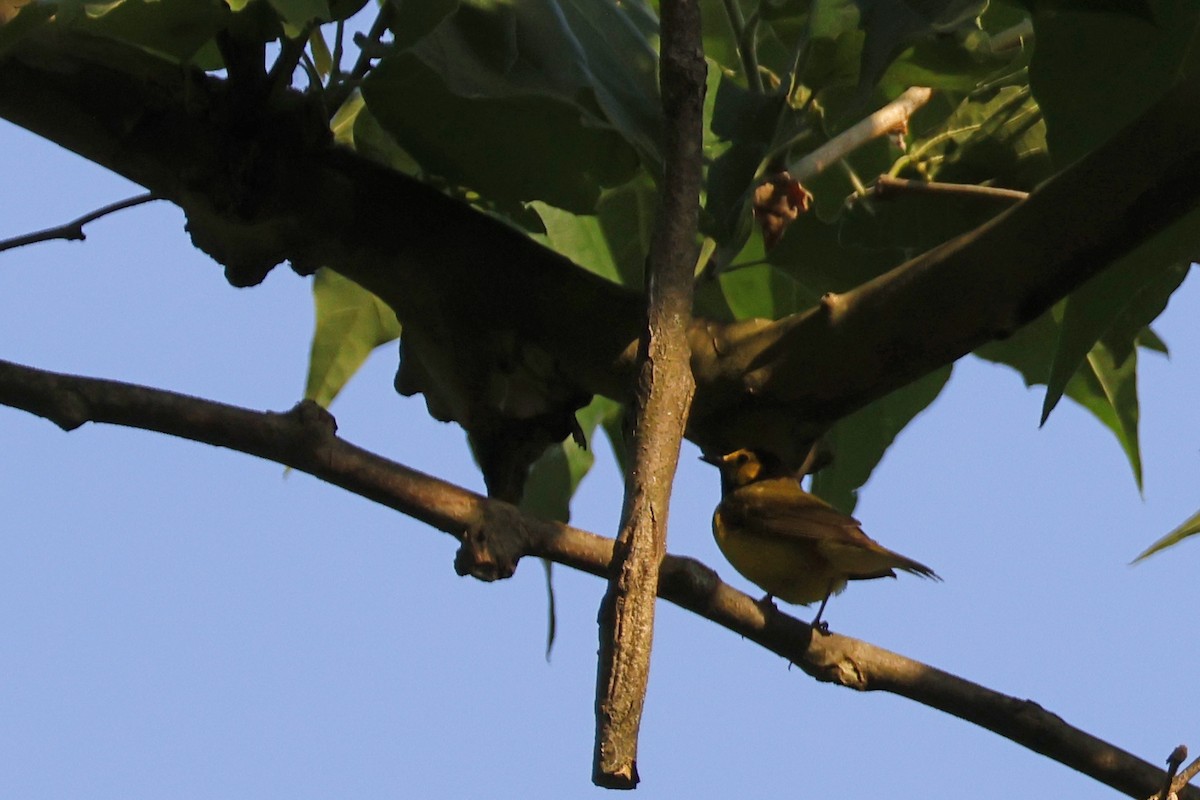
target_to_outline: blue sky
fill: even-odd
[[[452,538],[310,478],[246,456],[139,431],[89,426],[69,434],[22,412],[0,407],[0,795],[25,798],[588,797],[602,793],[589,784],[599,580],[558,567],[559,639],[549,663],[543,658],[546,607],[541,566],[528,561],[510,581],[487,585],[454,575]],[[911,578],[854,585],[827,609],[831,627],[1048,708],[1072,723],[1159,765],[1180,741],[1200,748],[1189,713],[1200,701],[1186,625],[1197,605],[1194,543],[1129,567],[1132,556],[1200,507],[1200,335],[1200,283],[1191,278],[1156,326],[1173,351],[1170,360],[1143,354],[1141,380],[1145,499],[1140,497],[1118,444],[1094,419],[1067,401],[1039,431],[1040,396],[1009,370],[967,358],[942,397],[900,437],[867,488],[856,513],[873,538],[938,570],[944,584]],[[820,685],[772,654],[673,606],[661,604],[640,757],[641,797],[842,796],[1111,797],[1112,790],[972,725],[900,698]],[[260,409],[286,410],[302,395],[312,318],[309,283],[282,267],[255,289],[235,290],[188,240],[179,210],[157,203],[92,224],[87,242],[45,244],[0,254],[0,358],[50,369],[134,381]],[[475,490],[482,486],[459,429],[430,420],[420,399],[399,399],[390,388],[396,352],[380,349],[332,408],[346,439]],[[0,123],[1,238],[45,227],[138,192],[136,187],[5,123]],[[676,486],[668,548],[701,559],[736,586],[757,593],[722,561],[709,532],[719,481],[688,444]],[[621,504],[620,480],[605,445],[575,504],[574,525],[612,536]]]

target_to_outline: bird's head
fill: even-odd
[[[734,488],[743,486],[771,475],[769,467],[771,460],[770,456],[764,457],[749,449],[739,449],[722,456],[702,456],[702,460],[715,465],[720,469],[723,488],[726,492]]]

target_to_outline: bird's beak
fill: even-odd
[[[720,466],[723,462],[719,456],[710,455],[706,453],[701,455],[699,460],[715,466]]]

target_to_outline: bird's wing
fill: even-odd
[[[815,496],[801,490],[790,477],[757,482],[741,487],[724,498],[722,510],[739,521],[750,533],[772,538],[801,539],[813,542],[826,559],[854,577],[863,578],[895,576],[891,569],[895,568],[937,580],[938,576],[928,567],[882,546],[862,531],[858,520],[839,511]]]
[[[739,488],[724,497],[721,507],[724,512],[766,535],[788,538],[821,539],[845,536],[874,544],[861,530],[859,521],[839,511],[815,496],[801,490],[792,478],[780,478],[753,483]]]

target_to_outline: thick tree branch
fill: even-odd
[[[601,604],[596,716],[597,728],[592,781],[608,788],[634,788],[639,780],[636,762],[638,737],[649,673],[660,562],[665,554],[670,496],[695,387],[687,333],[691,320],[701,185],[701,155],[706,68],[702,43],[698,0],[663,0],[661,7],[660,87],[665,121],[665,159],[661,198],[648,258],[646,294],[647,320],[639,345],[634,427],[621,524],[607,590]]]
[[[523,555],[538,556],[600,577],[608,574],[615,542],[571,527],[526,517],[510,504],[491,500],[391,461],[337,438],[332,416],[307,401],[286,413],[259,412],[132,384],[60,374],[0,361],[0,403],[46,418],[68,431],[90,421],[150,430],[247,453],[300,470],[449,533],[467,547],[490,553],[502,571],[509,573]],[[753,641],[792,662],[817,679],[862,691],[887,691],[943,711],[997,733],[1133,797],[1146,798],[1162,787],[1165,772],[1072,726],[1032,701],[1013,698],[871,644],[836,634],[813,636],[810,625],[779,610],[769,614],[752,598],[721,582],[713,570],[690,558],[668,556],[664,559],[658,595]],[[1200,790],[1184,786],[1180,798],[1200,800]]]
[[[549,356],[573,388],[629,400],[643,318],[640,298],[583,271],[520,233],[421,184],[331,145],[323,118],[298,95],[285,94],[263,130],[270,143],[252,140],[229,119],[229,91],[221,81],[183,71],[127,47],[65,35],[50,26],[26,37],[0,55],[0,115],[105,166],[182,206],[195,242],[218,260],[238,284],[253,283],[284,258],[302,272],[331,265],[392,304],[414,337],[413,353],[424,348],[446,364],[445,382],[461,386],[461,405],[446,404],[439,412],[470,427],[483,410],[471,405],[479,375],[492,374],[487,354],[470,344],[506,335]],[[774,323],[694,320],[690,335],[697,394],[687,435],[707,450],[728,452],[741,446],[767,447],[798,464],[810,439],[843,416],[1039,316],[1074,288],[1194,208],[1200,197],[1200,103],[1196,84],[1177,84],[1134,123],[995,220],[817,308]],[[451,328],[446,319],[472,326]]]

